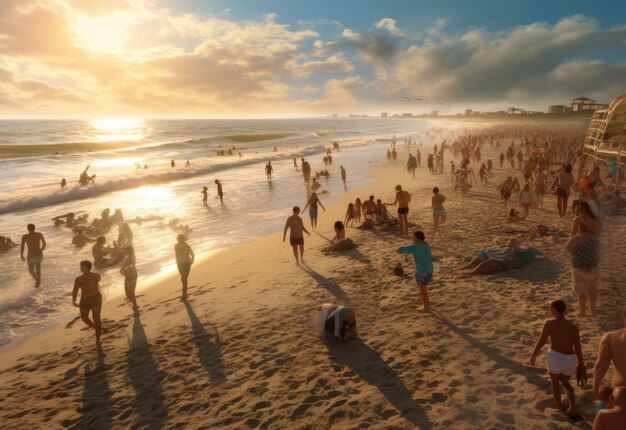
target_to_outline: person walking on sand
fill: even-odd
[[[440,194],[438,187],[433,187],[433,196],[431,200],[431,208],[433,215],[434,227],[432,237],[434,242],[436,234],[439,233],[439,239],[442,240],[442,235],[440,225],[444,224],[446,221],[447,214],[443,206],[446,199],[444,195]]]
[[[35,288],[39,287],[41,283],[41,265],[43,258],[43,252],[46,247],[46,242],[43,235],[39,232],[35,232],[35,224],[28,224],[27,229],[29,233],[22,237],[20,254],[22,260],[27,262],[29,272],[35,281]],[[24,256],[25,245],[28,250],[26,258]]]
[[[298,171],[298,168],[297,159],[294,157],[293,161],[294,163],[295,170]]]
[[[223,192],[222,185],[220,181],[216,179],[215,182],[215,183],[217,187],[217,194],[219,198],[221,203],[223,204]]]
[[[273,168],[271,164],[271,162],[268,162],[265,167],[265,171],[267,178],[268,182],[272,180]]]
[[[580,312],[581,317],[586,315],[586,309],[587,299],[589,299],[591,313],[595,315],[596,311],[597,289],[598,280],[600,276],[599,263],[599,241],[597,235],[586,231],[570,237],[564,248],[571,256],[571,273],[574,290],[578,297]]]
[[[397,252],[401,254],[411,254],[413,258],[415,269],[415,276],[421,297],[424,311],[429,309],[429,298],[427,288],[432,279],[434,269],[432,261],[432,255],[429,243],[425,239],[425,234],[421,231],[415,231],[413,239],[413,244],[400,247]]]
[[[312,229],[315,230],[317,226],[318,210],[318,203],[325,212],[325,208],[319,199],[316,193],[314,191],[310,196],[303,210],[306,210],[309,206],[309,213],[311,224]]]
[[[204,207],[208,207],[208,201],[207,203],[208,197],[208,188],[205,186],[204,186],[201,192],[203,196],[202,202]]]
[[[346,171],[343,166],[340,166],[341,172],[341,178],[343,183],[346,184]]]
[[[613,390],[612,394],[615,404],[614,408],[601,410],[596,416],[593,425],[593,430],[624,430],[626,421],[626,387],[618,387]]]
[[[186,243],[187,237],[180,233],[177,237],[177,242],[174,246],[177,266],[181,278],[182,288],[182,293],[181,300],[186,300],[188,296],[187,292],[188,290],[188,279],[190,271],[195,259],[195,255],[190,246]]]
[[[574,388],[569,381],[572,375],[577,374],[577,360],[580,373],[585,371],[578,327],[565,318],[566,304],[561,300],[551,301],[549,310],[552,318],[545,321],[539,338],[536,344],[530,359],[531,366],[535,367],[536,357],[550,336],[550,346],[546,354],[546,366],[550,376],[553,396],[558,410],[574,415],[576,409]],[[561,400],[560,382],[564,386],[569,402],[569,407],[566,411]]]
[[[390,205],[394,206],[398,203],[398,210],[397,210],[401,232],[402,232],[409,236],[408,229],[408,220],[409,204],[411,200],[411,195],[407,191],[403,191],[401,186],[397,185],[395,188],[396,194],[395,201],[392,203],[385,203],[385,205]]]
[[[101,317],[102,297],[99,288],[99,283],[102,277],[97,273],[91,272],[92,264],[89,260],[80,261],[80,271],[83,273],[75,279],[72,296],[72,301],[74,306],[79,308],[82,321],[89,327],[94,328],[97,344],[100,344],[101,328]],[[80,289],[80,302],[77,304],[77,297]],[[91,311],[93,321],[88,318]]]
[[[571,173],[572,169],[572,164],[567,164],[564,169],[557,174],[552,184],[551,188],[555,193],[557,197],[557,203],[559,215],[562,218],[567,212],[567,203],[570,192],[574,184],[574,177]]]
[[[612,362],[613,364],[613,377],[611,383],[612,388],[622,387],[626,387],[626,304],[622,310],[622,315],[624,328],[604,334],[600,341],[598,354],[593,373],[593,387],[594,393],[598,396],[602,381],[608,370]]]
[[[135,291],[137,283],[138,274],[136,268],[136,260],[134,248],[131,246],[121,249],[125,256],[125,259],[119,273],[124,276],[124,284],[126,297],[130,302],[135,315],[139,315],[139,311],[136,299]]]
[[[296,205],[293,209],[293,214],[287,219],[284,230],[283,238],[283,242],[285,242],[287,230],[290,229],[290,244],[292,247],[296,262],[299,266],[298,250],[298,246],[300,251],[300,258],[303,262],[304,242],[303,232],[306,232],[310,237],[310,233],[306,229],[300,216],[300,208]]]

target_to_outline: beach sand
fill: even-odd
[[[6,429],[59,428],[244,428],[507,429],[555,429],[590,428],[589,422],[572,425],[568,418],[554,409],[543,353],[535,370],[527,364],[552,299],[563,298],[570,307],[567,315],[579,325],[587,369],[591,375],[601,333],[621,327],[619,309],[626,295],[626,285],[621,281],[624,250],[611,245],[612,239],[626,235],[623,217],[607,218],[604,224],[602,270],[597,316],[577,317],[575,297],[571,286],[568,256],[562,252],[573,216],[558,220],[553,196],[546,197],[546,209],[532,211],[527,221],[512,225],[505,222],[506,213],[494,187],[512,171],[495,168],[489,184],[463,198],[453,191],[449,173],[431,176],[423,164],[414,180],[404,169],[406,155],[400,151],[399,161],[374,169],[375,184],[364,189],[347,189],[339,203],[320,213],[319,233],[305,239],[305,266],[296,266],[289,243],[282,243],[282,234],[274,234],[200,258],[191,271],[189,303],[180,302],[180,282],[173,272],[139,287],[141,318],[133,318],[130,306],[122,297],[104,301],[103,356],[95,351],[93,334],[76,318],[3,351],[0,360],[0,421]],[[409,221],[424,228],[428,240],[433,227],[429,201],[433,185],[448,197],[444,241],[432,243],[436,274],[429,290],[432,310],[423,312],[413,276],[395,277],[392,268],[400,261],[409,275],[413,269],[411,260],[394,252],[409,241],[395,229],[366,231],[350,228],[346,232],[359,246],[355,249],[327,256],[321,252],[336,220],[343,220],[348,201],[373,195],[392,202],[396,183],[413,194]],[[492,245],[495,236],[525,238],[538,223],[549,225],[555,235],[530,241],[547,255],[522,269],[462,280],[450,273],[470,252]],[[359,324],[359,339],[344,343],[324,340],[312,328],[316,306],[326,302],[348,304],[356,310]],[[579,410],[590,423],[595,409],[592,390],[576,388]],[[504,234],[505,227],[519,232]],[[307,228],[309,214],[302,214]]]

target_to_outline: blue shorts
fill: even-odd
[[[433,273],[429,272],[416,272],[415,275],[416,281],[421,284],[426,285],[427,285],[431,282]]]
[[[318,217],[318,210],[316,209],[310,209],[309,211],[309,215],[311,219],[317,219]]]

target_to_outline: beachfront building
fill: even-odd
[[[511,107],[507,109],[507,113],[513,115],[521,115],[526,113],[526,111],[525,110],[520,108]]]
[[[595,100],[584,97],[579,97],[572,100],[571,108],[572,112],[594,111],[600,109],[605,109],[609,106],[603,103],[599,103]]]
[[[626,94],[617,97],[606,109],[596,110],[591,118],[585,139],[582,145],[582,157],[578,172],[581,177],[590,165],[604,166],[607,174],[614,178],[617,186],[621,186],[626,159]]]
[[[570,113],[573,111],[572,110],[571,106],[561,105],[553,105],[548,107],[548,113],[551,114],[559,114]]]

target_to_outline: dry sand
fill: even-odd
[[[320,233],[306,239],[305,266],[296,267],[290,248],[278,233],[203,258],[192,268],[189,303],[179,301],[180,283],[173,272],[140,288],[141,319],[133,319],[130,307],[123,298],[109,298],[104,305],[103,356],[96,353],[92,332],[75,319],[4,351],[0,360],[0,421],[6,429],[59,428],[244,428],[509,429],[555,429],[590,428],[589,422],[572,425],[566,417],[554,410],[542,354],[535,370],[527,364],[551,299],[563,298],[574,312],[575,297],[571,287],[568,259],[561,249],[569,232],[572,215],[558,221],[553,196],[546,198],[546,210],[531,211],[529,220],[512,226],[520,233],[502,233],[506,214],[494,188],[509,171],[496,168],[489,184],[463,198],[453,191],[449,174],[430,176],[423,164],[414,180],[403,169],[406,157],[401,151],[398,162],[374,169],[375,185],[359,190],[347,189],[341,202],[320,213]],[[420,300],[413,277],[397,278],[391,270],[399,260],[411,274],[411,259],[395,254],[396,247],[409,242],[395,230],[346,231],[359,245],[357,249],[326,257],[320,250],[332,235],[332,223],[344,217],[347,202],[371,194],[390,202],[397,182],[413,194],[409,219],[431,236],[430,191],[436,184],[448,198],[446,205],[450,221],[444,226],[444,241],[434,243],[435,277],[430,289],[432,312],[419,311]],[[571,317],[579,324],[587,368],[591,374],[601,333],[620,327],[619,309],[626,296],[623,274],[625,219],[613,216],[604,223],[602,274],[597,317]],[[523,237],[539,222],[552,227],[557,236],[534,239],[531,244],[546,251],[546,256],[523,269],[460,280],[450,272],[467,254],[492,244],[494,236]],[[344,343],[323,340],[311,329],[316,306],[324,302],[348,304],[358,312],[359,340]],[[594,403],[591,389],[576,389],[579,408],[588,421],[593,420]]]

